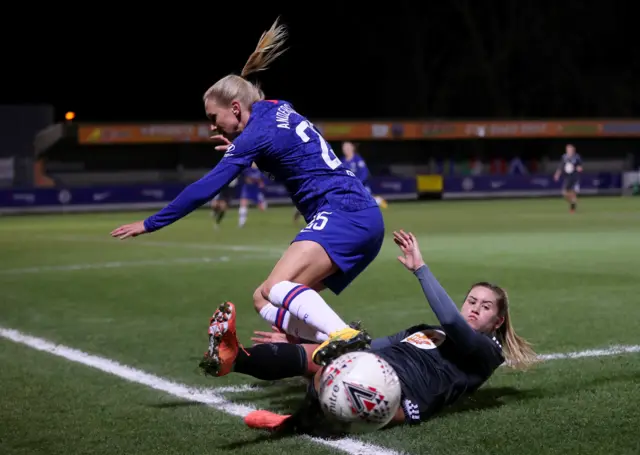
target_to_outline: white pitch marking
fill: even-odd
[[[82,364],[119,377],[128,381],[149,387],[183,399],[206,404],[222,412],[243,418],[249,413],[256,409],[252,406],[234,403],[225,398],[215,389],[206,389],[196,388],[174,382],[116,362],[106,358],[97,356],[39,338],[24,334],[16,330],[0,327],[0,336],[20,344],[61,357],[74,362]],[[345,438],[330,440],[305,436],[305,438],[316,443],[334,448],[352,455],[401,455],[399,452],[351,438]]]

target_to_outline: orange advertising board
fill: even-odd
[[[327,140],[434,140],[457,139],[508,138],[617,137],[640,137],[640,120],[568,120],[492,121],[450,121],[446,122],[432,121],[396,122],[381,121],[317,122],[316,125]],[[205,142],[209,140],[209,123],[158,123],[156,124],[78,125],[78,143],[83,144],[131,144],[181,142]]]

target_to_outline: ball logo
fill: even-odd
[[[386,419],[389,413],[389,402],[382,393],[373,387],[366,387],[362,385],[343,381],[344,389],[347,396],[352,407],[351,412],[363,419],[374,421]]]

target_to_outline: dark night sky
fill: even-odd
[[[268,97],[290,100],[299,111],[313,118],[437,118],[637,116],[640,111],[640,68],[634,19],[622,2],[597,3],[574,0],[539,2],[496,0],[452,0],[448,2],[388,2],[378,7],[369,1],[354,12],[339,2],[299,4],[296,10],[281,8],[274,2],[252,6],[246,1],[231,15],[224,15],[224,3],[151,3],[138,14],[131,2],[126,7],[106,2],[91,12],[87,3],[82,10],[40,10],[37,17],[23,16],[15,19],[21,33],[4,32],[3,41],[15,44],[5,49],[0,103],[49,103],[55,106],[58,119],[68,110],[76,111],[78,121],[179,120],[204,120],[201,95],[217,79],[231,72],[239,72],[260,36],[279,14],[290,30],[289,51],[259,78]]]

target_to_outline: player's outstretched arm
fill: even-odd
[[[209,201],[219,193],[221,189],[238,176],[243,169],[241,165],[221,161],[216,167],[199,180],[186,187],[174,200],[157,213],[144,220],[118,227],[111,232],[111,236],[122,239],[156,231],[182,218]]]
[[[203,205],[217,195],[223,187],[227,185],[240,174],[243,169],[241,166],[221,161],[216,167],[199,180],[193,183],[183,190],[175,199],[159,212],[151,216],[144,221],[144,225],[147,232],[152,232],[173,223],[187,215],[197,208]]]
[[[472,348],[481,336],[466,322],[453,301],[423,261],[417,240],[413,234],[402,231],[394,232],[394,241],[399,247],[403,254],[397,259],[419,279],[425,296],[448,337],[458,344]]]

